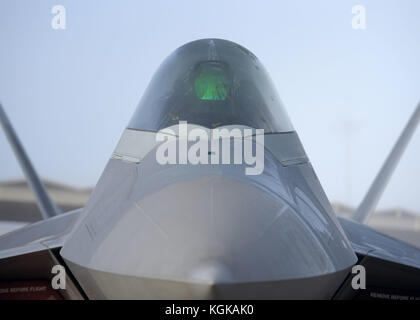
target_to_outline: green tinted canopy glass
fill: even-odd
[[[287,132],[294,130],[283,107],[279,97],[267,73],[257,57],[244,47],[229,41],[218,39],[202,39],[185,44],[176,50],[162,63],[145,92],[130,123],[129,128],[140,130],[157,131],[171,126],[178,125],[182,121],[212,129],[223,126],[238,125],[261,129],[268,133]]]
[[[197,76],[194,82],[195,91],[197,96],[200,100],[224,100],[227,98],[229,90],[229,79],[223,68],[223,66],[216,63],[206,63],[201,67]]]

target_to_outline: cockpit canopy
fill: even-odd
[[[243,47],[230,41],[215,39],[204,39],[191,42],[179,48],[168,57],[159,68],[145,92],[129,125],[131,129],[156,131],[177,124],[181,121],[186,121],[190,124],[200,125],[211,129],[222,126],[231,125],[237,125],[246,126],[257,129],[263,129],[267,132],[283,132],[294,131],[292,126],[270,79],[266,71],[254,54]]]

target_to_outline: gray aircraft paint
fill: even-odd
[[[284,298],[288,295],[295,298],[331,298],[335,287],[342,281],[356,260],[353,250],[338,222],[309,163],[283,166],[269,150],[265,151],[265,171],[259,176],[244,176],[244,165],[159,165],[152,150],[138,163],[111,159],[82,214],[83,219],[60,252],[87,292],[93,298],[182,298],[186,299],[203,298],[265,297]],[[305,279],[314,284],[313,290],[303,290]]]

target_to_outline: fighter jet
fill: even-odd
[[[14,298],[18,292],[20,298],[111,299],[319,299],[420,298],[420,250],[365,226],[420,119],[420,104],[416,109],[352,219],[337,218],[270,79],[264,67],[253,53],[236,43],[219,39],[204,39],[188,43],[175,50],[158,68],[84,208],[64,213],[53,203],[34,169],[4,111],[0,107],[0,117],[3,127],[35,195],[44,219],[0,237],[0,298]],[[58,290],[53,285],[60,266],[65,273],[65,289],[57,282]]]

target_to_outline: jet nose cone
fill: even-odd
[[[149,275],[157,278],[206,283],[225,283],[252,280],[265,280],[274,270],[273,261],[264,267],[258,267],[258,259],[269,260],[275,247],[277,252],[274,259],[278,259],[278,244],[269,243],[280,217],[286,214],[287,205],[278,198],[270,196],[251,184],[218,176],[203,176],[166,185],[163,188],[142,194],[128,209],[101,244],[92,258],[95,263],[135,275]],[[118,244],[125,245],[124,251],[118,248]],[[125,261],[126,267],[122,269],[120,261]]]
[[[86,208],[86,216],[61,252],[75,274],[82,278],[89,298],[190,299],[210,298],[225,299],[330,298],[355,262],[355,257],[343,234],[313,193],[318,185],[308,186],[312,171],[301,166],[283,167],[270,160],[267,151],[264,172],[258,176],[244,176],[245,166],[215,165],[159,165],[153,156],[146,157],[140,165],[128,164],[121,161],[112,161],[108,169],[109,175],[101,179],[113,179],[114,187],[97,188]]]
[[[133,195],[138,192],[142,195],[132,204],[95,251],[89,263],[92,269],[102,270],[118,275],[114,284],[114,289],[125,283],[131,288],[136,284],[133,294],[140,298],[188,299],[205,298],[259,298],[304,297],[308,291],[285,290],[290,280],[313,277],[338,271],[329,251],[284,199],[269,193],[252,183],[215,175],[199,177],[166,185],[158,190],[144,193],[134,190]],[[330,284],[323,279],[323,285]],[[126,288],[120,291],[128,292]]]

